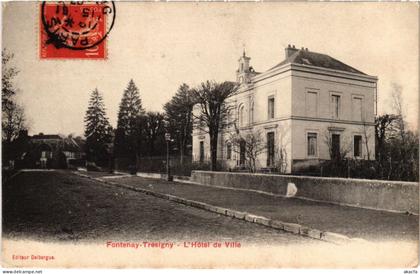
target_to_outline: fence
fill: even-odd
[[[359,160],[348,159],[341,161],[323,161],[317,165],[313,165],[292,173],[294,175],[299,175],[327,177],[358,178],[386,180],[415,181],[419,181],[419,174],[418,161],[414,161],[403,163],[394,161],[382,163],[377,161]],[[133,172],[162,173],[166,173],[166,156],[154,156],[152,157],[142,157],[137,160],[137,166],[135,160],[131,160],[126,158],[119,158],[115,159],[115,169]],[[210,162],[201,162],[192,161],[192,156],[185,156],[182,162],[180,156],[171,155],[170,160],[170,170],[173,175],[190,176],[192,170],[211,170]],[[271,170],[260,169],[258,173],[266,173],[281,174],[275,170]],[[222,171],[227,171],[222,162],[218,161],[217,170]],[[246,172],[246,170],[229,169],[229,171],[236,172]]]
[[[152,156],[148,157],[141,157],[136,160],[131,160],[127,158],[115,158],[115,169],[120,170],[132,172],[137,171],[137,172],[158,173],[166,173],[166,156]],[[203,170],[210,170],[210,166],[209,163],[200,163],[192,162],[192,156],[184,156],[181,162],[181,157],[178,155],[173,155],[169,157],[170,161],[170,168],[171,174],[175,175],[184,176],[190,176],[192,170],[196,169]]]

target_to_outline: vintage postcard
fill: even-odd
[[[38,268],[365,268],[401,268],[415,274],[419,256],[419,7],[418,3],[232,2],[51,1],[25,2],[2,2],[2,230],[1,263],[4,269]]]

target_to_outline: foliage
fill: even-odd
[[[111,142],[112,138],[112,129],[108,119],[106,115],[106,110],[103,102],[103,98],[98,89],[93,89],[89,102],[89,105],[84,119],[85,123],[86,150],[87,160],[89,161],[93,161],[101,165],[102,165],[108,161],[108,157],[107,146]]]
[[[192,134],[193,118],[192,113],[195,102],[194,101],[194,97],[192,91],[189,86],[184,83],[179,87],[177,92],[171,99],[171,100],[164,105],[165,114],[165,118],[167,122],[167,129],[173,139],[179,153],[180,157],[180,161],[183,162],[185,155],[189,153],[188,148],[192,143]]]
[[[138,119],[140,115],[144,114],[138,88],[135,84],[133,80],[130,80],[128,85],[124,92],[119,108],[117,127],[115,135],[114,150],[116,155],[122,157],[130,157],[132,160],[139,156],[139,142]]]
[[[417,132],[413,132],[407,128],[405,117],[405,109],[402,97],[402,87],[396,84],[392,84],[392,102],[393,114],[385,114],[380,116],[375,119],[376,154],[376,159],[378,163],[377,173],[380,178],[392,180],[405,180],[418,181],[419,165],[419,137]]]
[[[146,146],[143,150],[148,156],[162,155],[166,153],[165,147],[166,147],[164,136],[165,132],[166,132],[165,127],[165,119],[164,115],[158,112],[147,112],[142,118],[143,123],[142,130],[141,138],[143,138]]]

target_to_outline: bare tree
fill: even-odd
[[[368,126],[366,122],[363,122],[363,128],[362,126],[363,132],[363,137],[365,145],[367,156],[367,160],[370,160],[370,151],[369,142],[371,137],[371,133],[368,132]]]
[[[17,138],[21,130],[26,129],[25,124],[25,117],[23,108],[17,104],[12,101],[8,101],[3,107],[2,116],[3,141],[7,143],[5,144],[10,144],[13,140]]]
[[[291,143],[290,128],[289,126],[282,126],[277,129],[276,133],[278,136],[276,139],[275,145],[275,149],[274,166],[278,172],[282,173],[286,173],[288,169],[289,165],[289,157],[288,153],[287,148]]]
[[[394,83],[391,84],[392,88],[392,108],[397,118],[395,121],[395,128],[396,132],[404,143],[405,140],[406,126],[405,120],[405,117],[404,104],[402,96],[402,89],[401,85]]]
[[[389,126],[389,133],[386,137],[386,141],[388,146],[387,152],[389,167],[388,178],[395,178],[405,180],[418,180],[418,140],[413,133],[408,128],[406,123],[405,106],[402,95],[402,88],[399,84],[393,83],[392,86],[392,99],[391,104],[394,114],[395,119],[393,121]]]
[[[2,51],[2,132],[3,134],[2,139],[6,145],[10,144],[19,134],[20,130],[25,129],[25,118],[24,111],[23,107],[16,103],[14,97],[18,90],[15,86],[13,82],[14,77],[19,73],[18,69],[10,63],[14,59],[14,54],[9,52],[4,48]]]
[[[332,160],[336,160],[341,161],[345,159],[351,150],[351,142],[345,138],[341,138],[344,135],[340,134],[340,145],[339,148],[334,148],[333,137],[333,133],[329,130],[327,129],[324,133],[324,142],[327,146],[329,150],[330,159]],[[338,149],[338,151],[335,150]]]
[[[257,168],[257,162],[258,156],[267,150],[266,143],[260,130],[248,130],[245,132],[240,133],[238,129],[235,133],[231,134],[229,139],[232,144],[232,150],[237,153],[241,153],[240,148],[243,147],[245,155],[245,162],[250,172],[256,172]]]
[[[275,167],[279,173],[286,173],[288,168],[288,156],[287,151],[285,147],[282,143],[278,142],[277,146],[276,144],[275,155]]]
[[[10,64],[14,57],[14,54],[9,52],[5,49],[3,49],[2,52],[2,106],[3,108],[11,101],[13,96],[16,94],[17,90],[13,83],[13,79],[19,72],[19,70],[15,67]]]
[[[230,110],[234,106],[227,103],[227,99],[237,93],[238,86],[235,82],[227,82],[217,83],[213,81],[206,81],[197,88],[193,90],[194,101],[198,104],[198,113],[194,114],[195,126],[201,130],[209,134],[210,140],[211,168],[214,172],[217,168],[217,150],[219,134],[228,124],[228,117]]]

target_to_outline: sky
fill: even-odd
[[[83,134],[84,126],[83,121],[91,91],[97,87],[103,95],[111,125],[116,126],[118,108],[123,92],[130,79],[134,80],[140,91],[143,107],[148,111],[162,111],[162,107],[171,98],[183,82],[193,87],[206,80],[222,81],[235,79],[238,59],[244,48],[251,59],[251,64],[256,71],[265,71],[284,59],[284,49],[289,44],[307,48],[311,51],[327,54],[370,75],[378,76],[378,114],[391,112],[391,95],[393,82],[401,86],[406,117],[411,129],[417,129],[418,118],[419,56],[419,6],[414,3],[262,3],[258,2],[216,3],[198,3],[116,2],[116,22],[107,39],[108,58],[104,60],[47,60],[39,58],[39,3],[29,2],[3,2],[2,46],[15,54],[13,64],[21,71],[15,79],[15,84],[20,90],[17,99],[24,106],[31,134],[42,132],[46,134]]]

